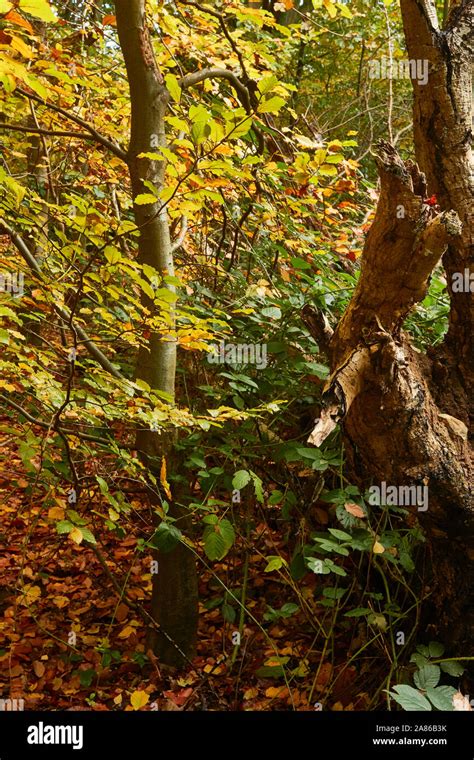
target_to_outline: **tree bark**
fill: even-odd
[[[431,622],[436,621],[436,632],[448,642],[468,643],[474,630],[474,499],[472,494],[473,462],[467,427],[461,417],[455,417],[435,402],[433,391],[433,360],[415,349],[402,329],[403,322],[412,307],[425,297],[431,272],[449,246],[456,247],[464,232],[456,211],[434,212],[415,191],[420,184],[420,173],[416,165],[403,163],[391,145],[384,142],[379,148],[378,162],[381,184],[381,192],[375,218],[364,247],[361,275],[353,297],[329,343],[331,374],[325,390],[326,406],[309,440],[317,447],[342,419],[350,472],[354,481],[363,487],[384,481],[392,486],[428,486],[429,504],[425,513],[412,506],[427,534],[433,571],[427,582],[432,592]]]
[[[352,478],[363,487],[378,481],[397,486],[428,486],[429,508],[422,512],[413,506],[427,537],[432,570],[425,583],[431,599],[425,610],[432,636],[437,635],[460,651],[470,651],[474,628],[474,539],[473,452],[469,432],[472,426],[473,376],[473,307],[471,291],[458,293],[452,286],[454,274],[472,270],[474,169],[471,145],[471,76],[474,47],[474,0],[462,0],[451,7],[444,30],[439,29],[435,6],[431,0],[400,0],[410,60],[428,60],[429,69],[428,83],[414,82],[414,136],[417,162],[402,162],[391,144],[380,144],[378,160],[381,189],[376,215],[363,251],[361,276],[352,299],[332,337],[314,314],[304,315],[315,336],[328,339],[331,374],[325,390],[326,405],[309,441],[318,446],[341,419]],[[444,344],[423,354],[414,348],[401,326],[409,311],[424,298],[432,271],[441,258],[445,267],[451,303],[449,329]],[[440,207],[424,203],[426,195],[436,194]]]
[[[165,185],[166,161],[138,157],[143,153],[159,153],[167,144],[164,118],[168,110],[169,95],[156,62],[146,22],[144,0],[115,0],[117,27],[129,81],[131,102],[131,132],[128,161],[133,197],[150,192],[144,183],[151,182],[158,195]],[[179,544],[174,550],[158,557],[159,572],[153,576],[152,614],[167,636],[150,629],[148,643],[162,664],[181,665],[194,656],[197,626],[197,578],[194,556],[185,544]],[[175,330],[175,310],[171,305],[166,317],[166,329],[151,334],[147,345],[140,347],[135,375],[152,388],[166,393],[170,403],[174,403],[177,344]],[[135,221],[140,230],[138,262],[152,267],[160,278],[175,275],[168,214],[160,200],[153,204],[134,206]],[[168,470],[173,463],[174,435],[144,430],[137,434],[137,447],[145,463],[158,477],[163,456],[167,460]],[[176,494],[168,513],[177,520],[177,525],[182,531],[188,529],[188,521],[185,513],[176,505]],[[154,301],[144,293],[142,302],[152,315],[158,313]],[[174,285],[160,283],[160,287],[175,291]]]

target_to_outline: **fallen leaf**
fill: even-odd
[[[149,695],[145,691],[141,690],[142,691],[134,691],[131,696],[130,701],[132,706],[134,710],[139,710],[147,704],[149,700]]]
[[[43,663],[39,661],[35,661],[33,664],[33,668],[35,675],[39,678],[40,678],[44,675],[45,671],[45,667]]]

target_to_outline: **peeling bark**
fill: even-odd
[[[468,642],[474,630],[473,600],[474,556],[474,511],[472,450],[467,439],[467,427],[463,420],[447,413],[437,405],[432,390],[432,360],[414,348],[402,328],[407,314],[425,296],[431,272],[447,249],[463,237],[463,226],[455,211],[434,212],[415,191],[419,184],[420,173],[417,165],[403,163],[391,145],[383,142],[379,148],[378,164],[381,183],[381,192],[375,218],[364,247],[361,275],[353,297],[329,344],[331,375],[325,387],[326,406],[309,440],[319,446],[338,421],[342,420],[352,478],[362,487],[382,481],[393,485],[428,486],[429,508],[418,516],[428,536],[432,564],[431,585],[437,632],[447,640]]]

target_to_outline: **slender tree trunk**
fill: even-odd
[[[453,285],[455,273],[472,272],[473,241],[474,183],[471,143],[471,70],[474,42],[474,0],[461,0],[452,9],[444,31],[438,30],[435,7],[429,0],[401,0],[409,58],[430,63],[428,82],[414,81],[414,131],[417,162],[403,162],[389,143],[380,144],[378,160],[381,189],[376,215],[364,247],[361,275],[353,297],[333,336],[313,312],[313,332],[329,352],[332,373],[326,389],[326,406],[309,440],[318,446],[341,418],[352,475],[361,486],[384,482],[391,485],[428,487],[428,510],[420,511],[415,503],[411,508],[426,531],[432,573],[426,581],[431,600],[426,610],[431,636],[438,635],[458,649],[471,646],[474,632],[474,537],[473,454],[468,433],[472,422],[473,303],[471,291],[457,293]],[[414,348],[402,328],[408,312],[425,297],[432,271],[442,258],[445,267],[451,302],[449,331],[444,345],[424,355]],[[437,195],[440,209],[425,203],[427,193]]]
[[[131,95],[131,134],[128,159],[133,197],[150,192],[144,183],[151,182],[158,194],[165,185],[166,161],[138,157],[143,153],[158,152],[167,145],[164,118],[167,112],[169,96],[155,59],[145,17],[145,0],[116,0],[115,5],[119,38],[126,65]],[[197,625],[197,578],[194,556],[184,544],[179,544],[173,551],[159,556],[159,573],[153,576],[152,614],[169,638],[150,630],[148,642],[161,662],[172,665],[179,665],[194,656]],[[167,317],[167,329],[160,333],[152,332],[147,345],[139,349],[136,376],[152,388],[167,393],[172,404],[175,396],[176,346],[174,307],[170,307]],[[174,275],[173,257],[167,209],[159,203],[134,206],[135,220],[140,230],[138,260],[154,269],[160,278]],[[174,436],[145,430],[137,434],[137,447],[148,467],[159,475],[163,456],[166,460],[170,471],[174,464],[173,450]],[[178,520],[177,525],[182,531],[189,526],[186,517],[177,505],[175,497],[170,506],[169,514]],[[158,313],[152,300],[144,294],[143,302],[152,315]],[[174,292],[173,284],[163,284],[167,289]],[[169,642],[170,637],[178,647]]]

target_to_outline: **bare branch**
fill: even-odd
[[[188,230],[188,221],[187,217],[183,216],[181,223],[181,227],[180,232],[176,240],[172,243],[171,248],[172,254],[182,246]]]
[[[182,89],[193,86],[206,79],[221,78],[228,80],[236,91],[242,104],[248,113],[251,111],[250,98],[248,89],[232,71],[226,69],[210,68],[206,68],[199,71],[193,72],[186,75],[178,82]]]

